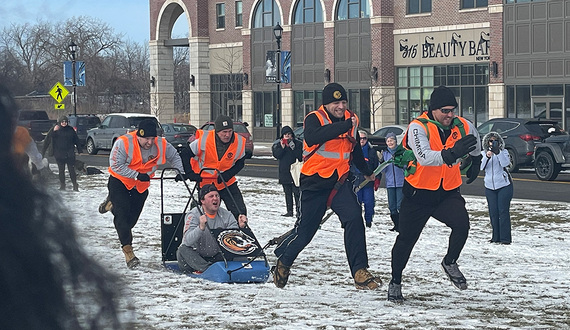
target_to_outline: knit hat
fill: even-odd
[[[330,83],[324,87],[322,94],[322,104],[325,105],[336,101],[347,100],[347,95],[346,91],[340,84],[336,83]]]
[[[289,126],[284,126],[281,131],[281,138],[283,138],[285,134],[290,133],[294,136],[294,134],[292,128]]]
[[[67,116],[61,116],[58,121],[58,123],[60,123],[64,121],[69,122],[69,120]]]
[[[221,115],[216,118],[214,125],[215,127],[215,132],[218,132],[227,129],[233,129],[233,122],[231,118],[227,116],[223,115]]]
[[[395,133],[391,132],[390,132],[386,135],[385,139],[387,140],[390,139],[394,139],[396,143],[398,142]]]
[[[144,138],[151,137],[156,137],[157,135],[157,131],[156,122],[150,119],[144,119],[139,123],[136,135]]]
[[[207,184],[200,188],[199,193],[199,199],[200,201],[204,200],[205,196],[209,193],[213,191],[218,191],[215,185],[211,184]]]
[[[454,93],[448,88],[444,86],[439,86],[433,91],[430,98],[430,102],[429,111],[437,109],[441,109],[443,107],[448,106],[452,106],[457,107],[458,105],[457,101],[456,101]]]

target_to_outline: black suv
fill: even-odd
[[[508,168],[510,172],[516,172],[521,167],[533,167],[533,157],[536,145],[545,139],[550,136],[549,129],[553,129],[562,133],[562,129],[556,121],[548,120],[539,120],[527,118],[495,118],[481,124],[477,129],[482,138],[491,131],[499,133],[502,137],[505,143],[505,149],[507,149],[511,160],[511,164]]]
[[[67,116],[69,120],[69,125],[74,128],[77,134],[82,147],[84,147],[87,136],[87,131],[92,128],[97,127],[101,122],[100,118],[94,114],[84,115],[75,115],[71,114]]]

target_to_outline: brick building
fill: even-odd
[[[533,1],[529,0],[431,0],[249,0],[244,1],[150,0],[151,107],[159,108],[162,122],[173,119],[172,46],[190,47],[190,122],[199,125],[222,113],[249,123],[255,141],[273,141],[277,125],[301,126],[305,115],[320,105],[322,88],[326,83],[335,81],[344,85],[349,93],[349,107],[359,115],[362,126],[373,131],[384,125],[397,123],[406,124],[428,106],[430,92],[439,85],[446,85],[453,89],[460,105],[457,113],[479,124],[493,117],[530,117],[542,111],[550,116],[551,110],[561,106],[570,90],[563,82],[570,72],[570,44],[567,40],[566,17],[570,17],[570,0]],[[290,61],[278,67],[286,73],[280,85],[281,103],[277,103],[278,95],[277,84],[266,79],[278,60],[267,52],[278,49],[273,30],[278,23],[282,27],[281,50],[290,51]],[[188,39],[170,39],[173,24],[183,14],[189,25]]]

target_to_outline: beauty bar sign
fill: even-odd
[[[430,32],[411,34],[398,34],[394,35],[395,47],[395,65],[400,66],[438,64],[470,63],[477,62],[489,62],[490,33],[488,29],[471,29],[469,30],[460,30],[440,32]]]

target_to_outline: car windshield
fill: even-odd
[[[237,133],[248,133],[248,131],[245,125],[239,124],[235,124],[234,122],[234,131]]]
[[[132,127],[138,127],[139,123],[144,120],[147,119],[155,119],[151,117],[130,117],[128,118],[129,122],[129,125]]]
[[[97,117],[78,117],[78,125],[95,127],[95,126],[101,122],[99,118]]]

